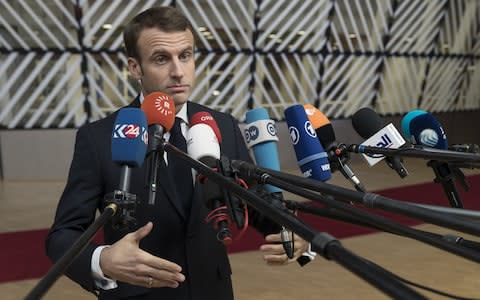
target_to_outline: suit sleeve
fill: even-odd
[[[99,157],[92,139],[92,134],[91,125],[86,124],[79,129],[76,136],[75,148],[73,157],[66,186],[58,204],[54,222],[50,230],[46,240],[46,253],[53,262],[57,262],[93,222],[95,218],[95,213],[101,202],[103,193]],[[91,257],[97,245],[90,243],[70,265],[65,274],[73,280],[89,291],[93,291],[95,287],[91,271]]]

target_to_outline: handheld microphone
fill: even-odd
[[[141,105],[141,109],[145,112],[148,124],[148,140],[147,163],[145,179],[146,177],[146,187],[149,189],[148,204],[154,205],[157,189],[157,179],[158,167],[163,155],[163,151],[160,146],[164,133],[170,130],[174,124],[175,116],[175,107],[172,97],[162,92],[153,92],[145,97]]]
[[[366,140],[360,145],[367,146],[372,146],[388,148],[399,148],[406,143],[405,141],[392,123],[385,126],[385,122],[380,117],[374,110],[365,107],[356,112],[352,117],[352,124],[357,133]],[[401,178],[408,176],[408,172],[403,165],[403,158],[396,156],[392,157],[380,155],[373,156],[362,154],[364,158],[371,167],[385,158],[388,166],[392,169],[396,171]]]
[[[285,115],[291,139],[296,155],[298,164],[302,172],[304,177],[312,178],[322,181],[328,181],[331,177],[330,165],[328,161],[328,156],[317,137],[317,135],[310,121],[309,121],[303,106],[298,104],[288,107],[285,111]]]
[[[119,189],[106,196],[105,199],[108,204],[113,203],[119,206],[118,211],[112,221],[115,228],[122,228],[136,222],[133,215],[136,202],[136,196],[129,193],[131,176],[131,169],[139,167],[143,164],[147,148],[148,141],[147,124],[145,115],[139,108],[123,108],[118,113],[113,128],[111,144],[111,149],[112,161],[119,165],[121,168],[119,184]]]
[[[403,117],[401,122],[402,130],[406,139],[413,144],[418,144],[433,148],[447,150],[448,148],[448,142],[444,131],[441,125],[435,117],[426,111],[420,110],[415,110],[408,113]]]
[[[277,147],[278,137],[276,127],[274,121],[270,119],[269,115],[266,109],[262,108],[258,108],[246,112],[246,121],[247,125],[244,130],[246,143],[248,148],[253,150],[255,160],[257,165],[278,171],[280,171],[280,162]],[[292,240],[286,228],[282,225],[280,233],[283,247],[287,256],[291,259],[294,255],[294,246]],[[272,197],[270,197],[271,201],[278,201],[276,205],[283,205],[283,197],[282,190],[272,185],[265,185],[264,188]]]
[[[403,135],[413,144],[418,144],[429,147],[444,150],[448,150],[448,142],[444,131],[441,125],[435,117],[426,111],[420,110],[415,110],[406,114],[401,120]],[[435,182],[442,184],[443,189],[447,196],[452,207],[463,208],[463,204],[456,188],[454,180],[455,177],[459,178],[465,189],[469,188],[464,175],[458,167],[451,166],[446,162],[431,160],[426,164],[433,169],[436,176]]]
[[[221,155],[219,140],[221,140],[221,133],[213,117],[207,112],[198,112],[191,117],[190,124],[190,128],[187,134],[187,153],[193,158],[198,160],[213,169],[218,170],[220,167],[218,163]],[[232,240],[232,235],[229,228],[231,222],[228,209],[224,202],[230,195],[217,184],[205,178],[199,181],[202,185],[202,191],[204,200],[207,207],[211,212],[206,219],[207,222],[213,221],[213,225],[217,232],[217,240],[227,246],[231,244]]]
[[[330,163],[331,171],[334,172],[338,170],[354,185],[355,189],[362,192],[366,192],[365,187],[356,176],[347,164],[349,160],[348,152],[344,151],[337,151],[338,146],[332,124],[328,118],[319,110],[310,104],[304,104],[305,111],[312,125],[316,132],[318,138],[328,155],[328,159]]]
[[[222,138],[220,130],[216,122],[209,112],[197,112],[191,117],[190,124],[192,126],[196,124],[200,124],[200,123],[208,125],[214,132],[215,135],[218,141],[219,142],[217,142],[220,146],[222,142]]]

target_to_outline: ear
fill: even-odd
[[[135,80],[141,80],[142,76],[143,76],[142,71],[142,69],[139,61],[136,59],[132,57],[128,57],[127,62],[128,64],[128,68],[131,75]]]

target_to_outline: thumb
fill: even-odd
[[[142,239],[150,233],[153,227],[153,223],[152,222],[148,222],[147,224],[133,232],[133,235],[135,242],[139,243],[141,239]]]

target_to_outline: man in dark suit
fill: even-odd
[[[170,158],[159,166],[159,190],[153,207],[144,200],[138,205],[135,212],[138,226],[121,230],[114,230],[111,223],[104,227],[105,245],[101,246],[91,243],[72,264],[65,274],[91,292],[98,292],[100,299],[232,299],[231,272],[225,248],[216,238],[216,233],[212,226],[203,221],[208,211],[201,199],[199,188],[194,187],[191,172],[185,172],[184,176],[173,178],[167,168]],[[208,111],[219,125],[223,139],[221,150],[228,158],[250,160],[236,120],[231,116],[188,101],[195,82],[194,31],[189,21],[176,9],[169,7],[150,8],[137,16],[125,27],[124,36],[130,74],[142,85],[142,93],[129,106],[139,108],[144,96],[156,91],[162,91],[173,97],[181,131],[185,134],[190,116],[199,111]],[[111,132],[117,112],[105,118],[83,126],[78,130],[73,158],[67,183],[57,208],[56,216],[46,243],[47,254],[54,261],[58,260],[94,220],[97,209],[102,211],[105,205],[104,196],[119,187],[120,168],[111,161]],[[279,234],[269,234],[261,249],[265,252],[264,258],[268,264],[284,264],[294,261],[308,248],[304,240],[295,238],[295,257],[289,260],[283,250]],[[148,199],[148,191],[145,187],[145,167],[133,169],[130,191],[141,199]],[[258,216],[257,228],[264,233],[272,232],[274,225]],[[191,188],[191,196],[182,197],[180,193]]]

